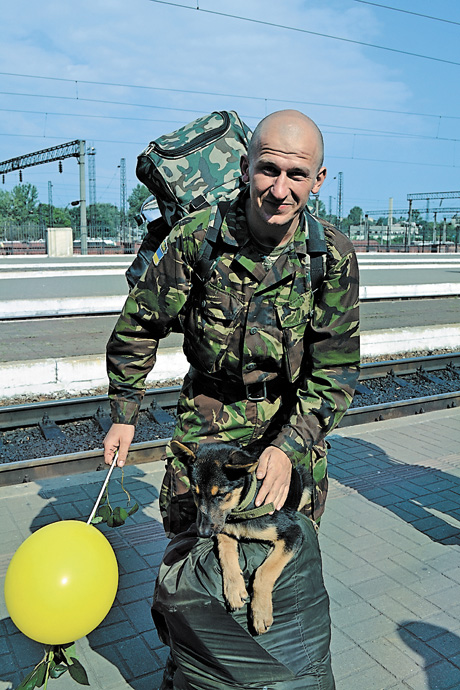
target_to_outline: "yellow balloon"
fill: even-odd
[[[116,595],[118,584],[118,570],[116,558],[110,543],[98,529],[81,521],[66,520],[48,525],[40,529],[25,540],[15,553],[8,567],[5,582],[5,598],[7,609],[15,625],[29,638],[45,644],[56,645],[72,642],[86,635],[98,626],[109,612]]]

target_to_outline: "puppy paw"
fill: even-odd
[[[270,605],[264,604],[266,605],[259,606],[256,601],[256,605],[253,601],[252,608],[252,621],[255,632],[260,635],[266,633],[273,624],[273,610],[270,601]]]
[[[248,595],[245,584],[243,576],[224,582],[224,596],[231,610],[241,609],[245,604],[248,599]]]

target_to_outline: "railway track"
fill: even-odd
[[[30,434],[29,429],[39,429],[42,436],[53,440],[53,434],[63,434],[62,429],[67,424],[90,420],[104,433],[110,424],[108,400],[106,396],[93,396],[75,399],[45,401],[21,405],[0,407],[0,433],[3,443],[0,448],[0,485],[9,485],[56,476],[106,468],[103,463],[102,444],[97,448],[24,459],[19,459],[24,451],[25,444],[19,434]],[[340,427],[345,427],[460,406],[460,353],[368,363],[363,364],[358,388],[353,405],[342,420]],[[177,404],[180,386],[147,390],[141,410],[155,425],[156,439],[137,442],[131,446],[129,461],[135,464],[160,460],[174,423],[172,408]],[[5,458],[5,449],[11,450],[11,441],[7,436],[18,433],[18,459]],[[390,393],[389,400],[382,399]],[[166,430],[162,437],[161,429]]]

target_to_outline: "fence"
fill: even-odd
[[[0,225],[0,255],[47,255],[46,243],[47,229],[46,224],[25,223],[20,225],[5,220]],[[112,230],[99,223],[97,228],[88,228],[88,238],[87,242],[88,254],[133,254],[138,251],[142,237],[142,230],[139,234],[138,229],[127,228],[121,233],[114,235]],[[81,254],[81,244],[79,228],[73,228],[73,254]]]
[[[0,225],[0,255],[47,255],[46,239],[47,229],[45,224],[26,223],[19,225],[4,220]],[[88,254],[133,254],[137,252],[146,228],[125,228],[115,234],[113,230],[99,223],[95,228],[88,227],[88,238],[87,242]],[[439,241],[435,243],[422,240],[410,244],[385,240],[380,242],[375,239],[354,239],[353,243],[357,252],[380,252],[441,253],[454,253],[460,251],[460,242],[457,235],[456,241],[446,242]],[[73,254],[81,254],[81,245],[79,228],[73,228]]]

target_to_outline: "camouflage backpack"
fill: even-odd
[[[156,198],[162,216],[148,224],[148,231],[135,260],[126,275],[130,288],[134,285],[150,261],[153,254],[174,225],[184,216],[197,210],[217,204],[220,200],[231,201],[244,185],[241,181],[240,158],[246,151],[252,133],[234,111],[219,111],[200,118],[169,134],[164,135],[151,142],[139,156],[136,171],[137,177]],[[216,221],[221,222],[226,207],[222,207]]]
[[[147,225],[148,231],[136,257],[126,274],[129,287],[133,287],[149,264],[155,252],[177,222],[188,214],[209,206],[213,207],[212,220],[203,243],[195,270],[199,279],[204,282],[211,267],[211,244],[205,240],[215,241],[228,206],[245,185],[241,180],[240,158],[246,153],[252,132],[234,111],[217,111],[199,118],[172,133],[166,134],[151,142],[138,157],[136,172],[138,178],[156,198],[161,216]],[[314,288],[322,281],[323,269],[322,257],[326,252],[324,236],[320,224],[307,214],[309,230],[308,249],[311,259],[312,282]]]

